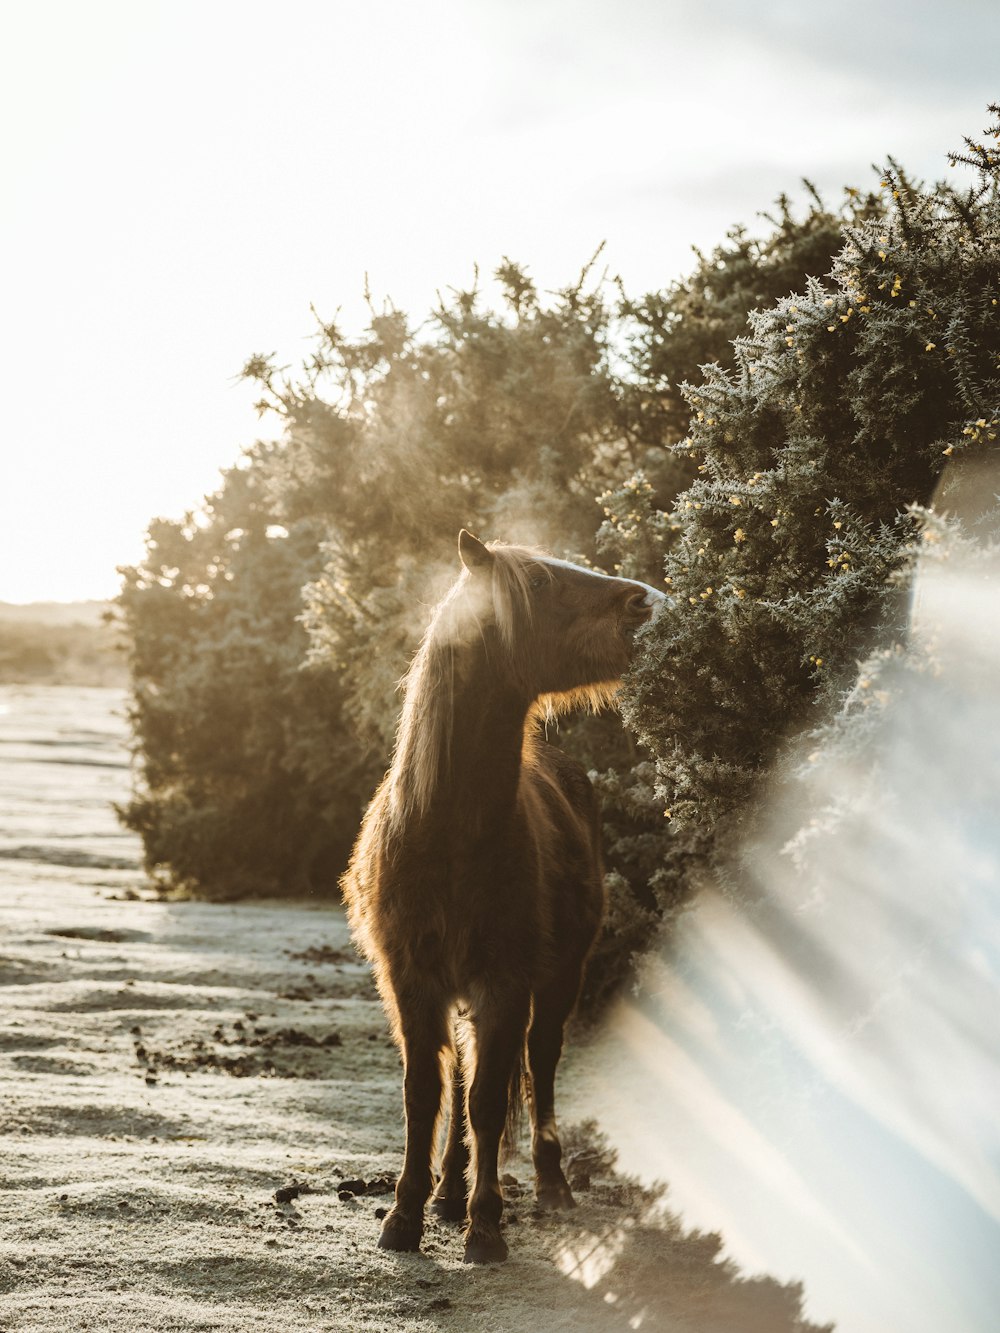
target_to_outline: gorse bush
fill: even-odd
[[[700,384],[685,389],[692,412],[689,434],[675,447],[696,464],[699,476],[667,514],[650,519],[670,534],[664,566],[676,609],[647,636],[647,649],[633,672],[624,703],[625,718],[656,757],[659,788],[672,818],[693,839],[712,835],[754,789],[783,737],[822,718],[839,701],[865,651],[904,634],[906,605],[898,583],[914,535],[907,505],[930,503],[944,465],[957,455],[994,446],[1000,417],[1000,215],[996,152],[973,149],[979,179],[969,189],[916,187],[892,163],[882,176],[886,214],[848,227],[828,283],[810,279],[803,291],[751,316],[749,332],[735,341],[733,368],[711,367]]]
[[[803,284],[806,277],[825,275],[842,243],[844,226],[882,215],[881,197],[848,188],[839,212],[831,212],[809,181],[804,182],[809,206],[803,218],[797,218],[787,195],[779,196],[774,213],[762,215],[771,229],[762,236],[751,235],[745,226],[732,228],[723,242],[706,254],[696,249],[697,263],[691,274],[658,291],[633,300],[622,294],[621,313],[627,322],[626,354],[637,414],[643,422],[643,436],[654,444],[670,445],[686,434],[690,412],[680,386],[698,380],[704,364],[733,365],[733,342],[745,331],[748,311],[765,309]],[[666,458],[653,458],[662,466]]]
[[[321,324],[313,354],[297,379],[284,376],[267,357],[252,357],[245,373],[261,387],[260,407],[280,413],[286,429],[281,445],[257,445],[196,515],[151,525],[144,562],[126,571],[120,607],[131,640],[132,721],[139,761],[137,792],[122,818],[143,836],[148,866],[168,883],[211,895],[301,892],[313,885],[333,893],[364,804],[387,762],[398,706],[396,687],[438,594],[456,575],[455,538],[460,527],[552,544],[564,554],[593,550],[593,476],[608,478],[635,462],[618,422],[620,402],[607,367],[608,310],[599,285],[586,290],[584,281],[544,303],[520,269],[506,263],[498,273],[504,301],[499,312],[484,310],[477,291],[461,292],[439,309],[419,339],[396,310],[375,316],[361,339],[346,339],[335,326]]]
[[[452,294],[420,329],[389,307],[356,339],[321,321],[309,360],[294,376],[256,355],[244,371],[285,425],[281,443],[253,447],[196,515],[151,525],[146,560],[126,572],[121,608],[131,641],[138,791],[122,817],[143,835],[148,863],[166,882],[209,893],[332,891],[364,805],[388,761],[399,705],[396,688],[436,599],[455,575],[454,538],[463,524],[485,537],[527,542],[669,587],[675,607],[648,631],[622,700],[625,720],[583,717],[564,721],[560,741],[593,768],[603,806],[611,908],[589,981],[591,1000],[607,992],[666,911],[680,902],[767,771],[784,737],[824,721],[839,704],[861,655],[905,632],[905,571],[914,527],[907,506],[930,503],[944,464],[993,445],[1000,412],[996,150],[970,143],[961,158],[976,172],[972,188],[916,185],[891,163],[873,195],[850,191],[835,212],[813,194],[801,220],[783,199],[760,239],[735,230],[683,280],[639,299],[613,299],[587,269],[575,285],[544,299],[518,265],[499,268],[500,306],[491,310],[476,289]]]
[[[309,641],[297,617],[301,584],[320,570],[317,535],[306,523],[280,530],[261,486],[267,451],[256,450],[245,468],[234,469],[196,518],[150,525],[145,562],[125,571],[119,611],[129,633],[132,679],[130,718],[140,760],[138,789],[121,817],[143,837],[147,866],[173,885],[209,892],[214,896],[305,891],[316,875],[333,876],[354,832],[346,806],[354,755],[337,742],[342,690],[336,676],[303,669]],[[325,746],[313,744],[318,731],[327,737]]]
[[[595,557],[595,496],[645,461],[645,382],[612,375],[608,355],[617,314],[585,273],[578,284],[544,302],[521,270],[506,262],[497,273],[502,295],[500,311],[485,309],[476,290],[454,294],[417,338],[400,312],[376,313],[362,338],[348,340],[335,326],[320,323],[314,351],[296,378],[276,370],[271,357],[254,356],[244,371],[260,388],[259,408],[279,413],[285,426],[282,444],[254,447],[197,515],[151,525],[145,562],[126,572],[121,605],[132,642],[133,724],[140,763],[138,791],[123,818],[143,835],[148,862],[165,881],[211,894],[300,892],[311,883],[330,887],[391,746],[398,706],[396,687],[437,595],[454,576],[454,535],[463,523],[488,535],[537,542],[577,559]],[[648,899],[647,878],[657,872],[632,844],[641,808],[630,796],[628,816],[609,799],[609,851],[622,891],[622,918]],[[630,771],[641,757],[616,721],[593,719],[569,724],[564,738],[588,762]],[[702,317],[721,328],[715,309],[685,315],[683,336],[695,336]],[[827,236],[837,234],[833,219],[824,213]],[[816,230],[815,209],[802,226]]]

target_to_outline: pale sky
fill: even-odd
[[[871,185],[871,163],[893,153],[916,175],[946,176],[946,153],[987,124],[986,102],[1000,100],[1000,7],[992,0],[843,0],[835,6],[800,0],[450,0],[338,2],[43,0],[0,1],[2,312],[0,439],[0,601],[112,596],[116,565],[137,559],[148,520],[193,508],[247,444],[275,427],[257,423],[250,390],[235,381],[247,356],[263,350],[293,365],[309,350],[312,304],[356,333],[363,326],[365,273],[373,293],[422,318],[440,288],[468,285],[476,262],[488,274],[504,254],[526,264],[543,288],[568,283],[603,239],[606,263],[633,294],[665,285],[690,267],[690,245],[709,246],[807,175],[835,201],[843,184]]]

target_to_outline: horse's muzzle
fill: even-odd
[[[633,632],[644,624],[656,619],[670,599],[662,592],[641,582],[634,581],[635,591],[627,598],[626,609],[632,623],[629,628]]]
[[[649,620],[656,620],[665,608],[672,603],[672,599],[665,593],[647,585],[642,585],[646,592],[646,603],[649,609]]]

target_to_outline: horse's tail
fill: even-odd
[[[519,1055],[511,1074],[508,1093],[508,1110],[502,1140],[502,1149],[505,1156],[513,1155],[516,1151],[523,1123],[525,1105],[530,1095],[526,1039],[521,1046]]]

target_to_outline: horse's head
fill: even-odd
[[[481,627],[492,626],[518,681],[534,695],[564,695],[590,687],[615,685],[630,662],[635,632],[661,610],[668,600],[665,594],[641,582],[606,575],[527,548],[483,543],[463,529],[458,540],[461,559],[468,573],[468,592]]]

